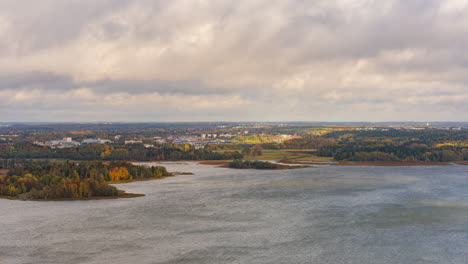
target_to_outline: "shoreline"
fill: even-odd
[[[460,165],[468,165],[468,161],[461,161],[439,162],[433,162],[411,161],[333,161],[329,162],[317,161],[304,161],[282,160],[276,160],[275,162],[283,164],[298,165],[320,165],[343,166],[434,166],[451,165],[455,164]],[[161,163],[172,164],[184,164],[195,163],[203,165],[213,165],[217,166],[222,167],[229,163],[232,160],[191,160],[187,161],[182,161],[184,162],[176,161],[173,162],[169,161],[165,161],[161,162],[155,161],[152,162],[144,161],[145,162],[131,161],[137,163],[156,163],[163,164]]]
[[[171,172],[170,171],[171,175],[165,176],[148,178],[136,179],[127,180],[117,181],[109,181],[105,183],[109,184],[113,184],[111,185],[120,184],[125,184],[135,182],[149,181],[165,179],[165,178],[174,177],[180,175],[194,175],[194,173],[190,172]]]
[[[105,183],[113,185],[120,184],[125,184],[135,182],[149,181],[158,180],[170,177],[173,177],[180,174],[175,174],[173,175],[158,177],[149,178],[137,179],[126,180],[118,181],[109,181]]]
[[[116,196],[99,196],[93,197],[73,198],[64,198],[44,199],[23,199],[15,197],[9,196],[0,196],[0,199],[4,199],[22,201],[37,201],[41,202],[58,201],[71,201],[92,200],[101,200],[116,199],[131,198],[142,197],[146,195],[144,194],[128,193],[123,193],[123,194]]]
[[[468,161],[438,162],[399,161],[350,161],[328,162],[304,161],[286,161],[276,161],[284,164],[277,164],[281,167],[274,169],[253,169],[256,170],[282,170],[308,168],[315,168],[311,165],[349,166],[435,166],[460,165],[468,166]],[[9,196],[4,196],[0,195],[0,199],[16,200],[23,201],[40,201],[44,202],[51,201],[69,201],[92,200],[96,200],[117,199],[142,197],[146,194],[128,193],[125,192],[116,196],[98,196],[94,197],[72,198],[37,199],[25,199]],[[154,178],[136,179],[115,182],[111,181],[106,183],[114,185],[136,182],[159,180],[180,175],[193,175],[193,172],[171,172],[172,175]],[[184,161],[184,163],[196,163],[202,165],[210,165],[224,168],[237,169],[235,168],[230,168],[229,165],[230,161],[212,160],[207,160],[205,161]],[[0,171],[0,176],[7,174],[1,172],[5,172],[8,170],[0,170]],[[297,166],[283,165],[285,164],[289,164],[304,165],[302,166]],[[179,162],[166,162],[167,163],[175,163],[182,164]],[[147,162],[149,163],[158,163],[156,162]],[[139,163],[146,163],[146,162],[137,162]],[[137,161],[131,161],[136,163]]]
[[[296,169],[306,168],[310,168],[314,167],[307,164],[302,164],[302,166],[293,166],[281,164],[277,164],[278,166],[278,168],[272,169],[262,169],[250,168],[246,168],[244,169],[263,170],[281,170]],[[233,168],[229,167],[230,161],[203,161],[205,162],[200,162],[197,164],[206,165],[211,165],[224,168],[235,169],[241,169],[239,168]]]
[[[327,162],[299,161],[281,161],[281,163],[290,164],[301,164],[320,165],[343,166],[434,166],[451,165],[455,164],[460,165],[468,165],[468,161],[463,161],[441,162],[431,162],[409,161],[345,161],[331,162],[325,163]]]
[[[16,197],[10,196],[6,196],[0,195],[0,199],[4,199],[22,201],[39,201],[43,202],[54,201],[69,201],[92,200],[100,200],[113,199],[134,198],[146,196],[145,194],[131,193],[126,193],[125,191],[118,189],[119,192],[124,192],[116,196],[97,196],[93,197],[71,198],[65,198],[43,199],[24,199]],[[135,179],[115,182],[111,181],[105,183],[112,185],[125,184],[135,182],[148,181],[159,180],[170,177],[174,177],[178,175],[194,175],[190,172],[171,172],[172,175],[153,178]]]

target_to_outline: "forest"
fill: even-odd
[[[7,159],[58,159],[81,160],[92,160],[115,161],[122,160],[145,161],[165,161],[188,160],[215,160],[238,159],[244,157],[238,152],[228,152],[222,153],[201,149],[194,149],[189,146],[178,146],[171,144],[167,144],[159,147],[151,148],[147,148],[141,144],[128,144],[124,145],[112,144],[93,144],[83,145],[71,148],[55,149],[43,146],[39,146],[28,143],[18,143],[11,145],[0,145],[0,158]]]
[[[0,159],[51,159],[83,161],[99,160],[104,161],[166,161],[191,160],[195,161],[212,160],[256,159],[275,160],[288,159],[307,160],[322,159],[341,161],[422,161],[439,162],[462,161],[468,160],[468,131],[466,123],[434,124],[434,127],[423,124],[390,123],[374,124],[340,124],[316,125],[299,123],[285,124],[189,123],[185,124],[81,124],[17,125],[1,128],[5,142],[0,142]],[[161,144],[154,138],[160,136],[200,136],[205,133],[230,133],[235,136],[226,143],[209,142],[201,149],[185,144],[173,144],[171,139]],[[115,135],[122,135],[122,139],[117,140],[110,144],[90,144],[67,148],[52,148],[33,144],[33,142],[68,136],[78,140],[101,137],[111,139]],[[125,144],[124,138],[141,138],[144,144]]]
[[[336,131],[320,136],[306,136],[302,138],[289,140],[281,145],[282,148],[292,148],[315,149],[316,155],[326,157],[332,157],[338,161],[427,161],[436,162],[459,161],[468,160],[468,132],[465,130],[458,131],[444,130],[434,130],[430,129],[418,131],[412,131],[391,129],[387,129],[383,131],[360,131],[354,130],[340,131]]]
[[[7,166],[3,165],[5,167],[10,167],[5,175],[0,175],[0,196],[9,197],[27,200],[79,199],[85,199],[101,197],[127,197],[130,195],[109,184],[124,181],[149,179],[153,179],[171,176],[165,167],[159,166],[148,167],[144,166],[137,166],[127,162],[122,161],[104,162],[99,161],[85,162],[63,162],[31,161],[9,160]]]

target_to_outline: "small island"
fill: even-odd
[[[0,198],[27,200],[74,200],[97,199],[128,198],[141,196],[145,196],[142,194],[127,193],[109,184],[146,180],[150,180],[173,176],[162,166],[153,166],[151,167],[134,165],[128,162],[122,161],[109,162],[105,163],[100,161],[76,162],[51,162],[29,161],[14,166],[8,170],[3,170],[0,175]]]
[[[256,161],[258,160],[252,161],[236,159],[229,163],[229,168],[242,169],[263,169],[270,170],[279,169],[281,166],[278,164],[266,161]]]

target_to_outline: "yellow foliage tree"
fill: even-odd
[[[188,144],[184,144],[184,151],[186,151],[190,150],[191,146]]]
[[[115,181],[126,180],[132,179],[132,178],[127,169],[123,167],[116,167],[108,173],[111,179],[111,181]]]
[[[103,158],[107,157],[108,156],[112,153],[113,148],[111,146],[105,145],[104,144],[104,149],[102,153],[101,151],[100,157]]]

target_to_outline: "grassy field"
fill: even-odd
[[[325,157],[321,157],[317,156],[307,153],[300,152],[299,150],[290,150],[262,149],[262,155],[256,156],[248,155],[243,158],[246,160],[273,160],[277,161],[279,160],[302,161],[310,161],[329,162],[333,161],[333,158]],[[229,150],[220,150],[217,152],[233,151],[237,151],[241,152],[241,149],[231,149]]]

